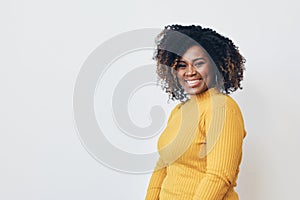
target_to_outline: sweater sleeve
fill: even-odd
[[[159,200],[159,196],[161,188],[162,183],[167,173],[166,172],[166,167],[164,163],[160,157],[158,161],[157,161],[155,169],[150,179],[145,200]]]
[[[236,106],[225,106],[225,105],[218,108],[208,114],[206,124],[204,130],[206,134],[206,144],[205,153],[199,154],[200,159],[206,156],[206,161],[207,163],[205,176],[198,185],[193,200],[222,200],[228,190],[235,180],[241,159],[242,153],[242,145],[246,132],[244,129],[244,124],[241,112]]]
[[[159,196],[161,188],[162,183],[164,179],[167,174],[166,164],[162,159],[160,156],[158,160],[156,163],[156,165],[154,171],[151,176],[147,191],[146,195],[145,200],[159,200]],[[172,110],[168,118],[167,125],[169,124],[175,112],[177,112],[181,104],[177,104]]]

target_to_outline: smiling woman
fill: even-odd
[[[230,92],[236,91],[238,88],[242,89],[240,83],[243,78],[244,64],[245,60],[231,40],[219,34],[211,29],[193,25],[189,26],[171,25],[166,27],[156,38],[157,48],[153,58],[157,61],[157,74],[163,90],[169,94],[169,99],[182,101],[171,111],[167,125],[159,138],[157,147],[160,155],[150,180],[145,200],[239,200],[238,194],[234,189],[237,179],[242,158],[242,149],[243,141],[246,135],[242,113],[234,99],[229,96]]]

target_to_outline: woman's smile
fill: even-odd
[[[198,79],[184,80],[184,81],[187,85],[187,86],[192,88],[197,87],[202,83],[202,78],[198,78]]]

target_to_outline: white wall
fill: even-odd
[[[297,1],[239,1],[235,0],[221,1],[136,1],[132,0],[124,1],[74,1],[66,0],[62,1],[12,0],[0,2],[1,35],[0,40],[0,67],[1,114],[0,165],[0,199],[13,200],[21,199],[36,200],[71,199],[75,200],[88,199],[143,199],[144,197],[150,174],[142,174],[136,175],[118,172],[102,165],[89,154],[82,145],[75,128],[72,103],[74,85],[82,64],[93,50],[113,36],[136,29],[149,28],[161,28],[165,25],[174,23],[189,24],[194,23],[213,28],[232,39],[239,46],[242,53],[247,58],[245,77],[243,83],[244,89],[233,95],[240,106],[243,113],[248,134],[245,140],[243,160],[237,188],[241,200],[266,200],[297,199],[300,176],[298,172],[300,165],[298,153],[300,149],[299,97],[298,84],[300,71],[298,62],[300,49],[299,7]],[[141,115],[136,119],[142,119],[141,123],[149,123],[148,117]],[[140,112],[152,106],[150,100],[145,107],[139,107]],[[164,105],[166,112],[170,111],[171,105]],[[158,93],[154,93],[153,99],[161,98]]]

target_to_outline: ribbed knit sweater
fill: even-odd
[[[242,114],[238,105],[229,95],[220,93],[216,88],[210,88],[204,92],[196,95],[190,95],[190,100],[177,104],[173,109],[168,119],[167,126],[161,134],[157,144],[158,151],[160,156],[151,177],[145,200],[239,200],[238,195],[234,189],[238,175],[242,156],[242,148],[243,140],[246,135]]]

